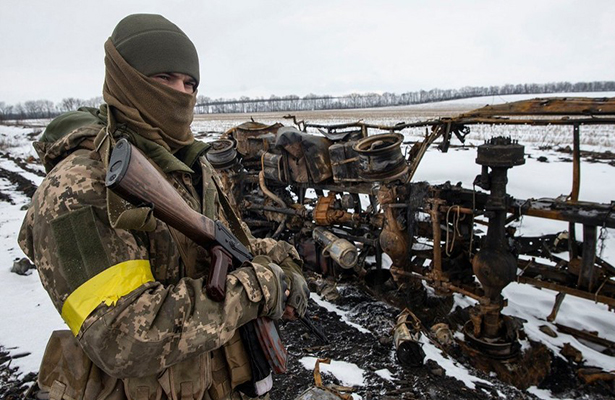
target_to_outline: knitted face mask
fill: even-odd
[[[110,39],[105,44],[105,62],[106,70],[103,97],[113,113],[117,122],[126,124],[139,135],[155,142],[172,152],[193,142],[194,138],[189,127],[193,118],[193,111],[196,100],[196,92],[192,94],[187,94],[168,87],[144,75],[127,63],[114,46]]]
[[[181,29],[161,15],[151,14],[134,14],[126,17],[118,23],[110,38],[117,51],[127,63],[146,76],[152,76],[156,74],[170,72],[181,73],[191,76],[198,84],[199,78],[199,63],[197,51],[193,43]]]

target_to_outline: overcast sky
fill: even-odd
[[[201,83],[198,94],[216,98],[230,98],[296,94],[302,96],[310,93],[340,95],[356,92],[404,92],[425,89],[566,81],[615,80],[615,0],[506,0],[445,1],[391,0],[368,1],[354,0],[109,0],[105,1],[67,0],[0,0],[0,100],[10,104],[29,100],[46,99],[57,102],[66,97],[90,98],[102,95],[104,44],[119,20],[128,14],[141,12],[162,14],[183,29],[196,45],[201,61]]]

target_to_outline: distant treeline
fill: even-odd
[[[334,96],[311,94],[301,97],[295,95],[281,96],[272,95],[269,99],[242,97],[238,99],[215,99],[199,96],[196,108],[196,112],[200,114],[215,113],[241,113],[338,109],[370,108],[418,104],[483,96],[519,94],[536,94],[615,91],[615,81],[596,81],[594,82],[558,82],[542,84],[507,84],[503,86],[475,87],[464,87],[460,89],[432,89],[428,91],[423,90],[399,94],[387,92],[382,94],[376,93],[359,94],[355,93],[343,96]]]
[[[503,86],[475,87],[465,87],[458,89],[432,89],[428,91],[423,90],[399,94],[386,92],[382,94],[376,93],[368,93],[362,94],[354,93],[342,96],[336,96],[311,94],[301,97],[295,95],[262,97],[252,98],[243,96],[238,99],[213,99],[203,96],[197,96],[196,114],[223,113],[244,113],[338,109],[367,108],[408,105],[484,96],[519,94],[534,94],[596,92],[615,91],[615,81],[595,81],[593,82],[557,82],[541,84],[507,84]],[[5,119],[17,120],[24,119],[50,118],[65,112],[75,110],[83,106],[98,107],[103,101],[102,96],[86,100],[67,98],[56,104],[48,100],[36,100],[10,105],[0,101],[0,120]]]

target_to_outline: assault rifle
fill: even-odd
[[[244,262],[253,259],[250,251],[223,225],[218,221],[214,221],[192,209],[166,179],[138,149],[125,139],[120,139],[116,144],[111,155],[105,183],[108,188],[125,200],[134,205],[146,205],[152,208],[155,217],[181,232],[197,244],[210,251],[213,262],[209,272],[206,288],[207,295],[215,301],[222,301],[225,296],[225,285],[227,273],[234,267],[238,267]],[[275,326],[269,318],[263,317],[254,320],[254,327],[261,347],[274,372],[285,373],[287,353],[282,343]]]

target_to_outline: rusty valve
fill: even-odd
[[[323,225],[327,226],[335,224],[353,223],[357,222],[360,217],[358,214],[353,214],[341,209],[335,208],[336,196],[334,192],[330,192],[328,196],[319,197],[317,204],[314,209],[314,221],[319,225]]]

